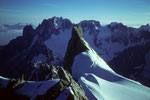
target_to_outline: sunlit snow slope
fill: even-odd
[[[82,86],[85,91],[86,95],[87,96],[89,100],[130,100],[149,100],[150,98],[150,90],[149,88],[144,86],[137,82],[126,78],[116,73],[105,63],[103,59],[101,59],[93,49],[89,47],[87,42],[85,40],[86,46],[87,46],[89,50],[86,51],[81,53],[75,57],[74,62],[72,66],[72,73],[74,78],[79,79],[79,81],[78,81]]]

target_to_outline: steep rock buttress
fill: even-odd
[[[87,51],[85,50],[89,50],[88,49],[85,45],[83,34],[82,28],[80,26],[76,25],[75,25],[72,30],[72,35],[70,40],[69,40],[67,49],[64,59],[64,69],[65,69],[71,73],[72,73],[71,68],[72,65],[74,60],[74,57],[82,52]]]

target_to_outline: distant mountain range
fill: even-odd
[[[5,45],[9,43],[9,41],[17,37],[17,36],[21,36],[22,34],[23,28],[27,25],[29,24],[26,23],[18,23],[16,24],[11,25],[7,24],[0,25],[0,46],[3,45]],[[35,27],[33,24],[32,26],[35,28]]]
[[[5,24],[1,25],[0,28],[0,32],[3,32],[11,30],[22,30],[24,27],[25,26],[29,24],[18,23],[13,25]]]
[[[13,25],[5,24],[1,25],[0,28],[0,32],[5,32],[11,30],[23,30],[23,28],[27,25],[29,24],[27,23],[19,23],[15,24],[11,24]],[[35,26],[33,24],[32,26],[35,28]]]
[[[116,23],[114,22],[105,26],[101,26],[100,22],[93,20],[86,20],[82,21],[76,25],[68,19],[64,19],[61,17],[53,17],[49,19],[44,19],[42,23],[37,26],[37,28],[33,28],[32,25],[26,25],[23,30],[23,35],[19,36],[15,39],[11,40],[8,44],[0,47],[0,76],[18,79],[23,75],[28,85],[28,81],[44,81],[55,80],[51,83],[55,83],[59,82],[58,87],[62,87],[59,85],[64,83],[66,80],[70,80],[71,77],[75,80],[82,85],[85,95],[75,95],[74,96],[79,96],[83,99],[87,99],[94,100],[98,99],[107,100],[118,100],[122,99],[127,100],[135,100],[150,99],[147,92],[150,92],[150,89],[140,84],[141,83],[147,86],[150,86],[150,62],[150,25],[143,25],[139,28],[134,28],[125,26],[121,23]],[[53,99],[63,96],[63,91],[67,91],[64,87],[66,86],[65,84],[62,91],[58,90],[60,94],[55,95]],[[40,99],[44,98],[41,94],[32,95],[31,97],[35,99],[35,97]],[[15,89],[15,92],[19,91],[18,95],[23,92],[24,88],[22,87],[20,91]],[[0,83],[10,79],[1,78]],[[52,95],[54,91],[52,93],[47,91],[44,95],[45,96],[49,93]],[[62,73],[69,73],[63,77],[61,77]],[[68,82],[74,84],[78,84],[73,81]],[[51,91],[57,87],[55,86],[49,89],[52,90]],[[113,90],[119,96],[113,94]],[[19,83],[16,80],[14,85]],[[123,95],[120,94],[119,95],[120,91],[122,91]],[[68,84],[67,88],[72,87]],[[136,98],[130,98],[136,95]],[[141,82],[139,83],[132,80],[134,80]],[[4,87],[8,86],[7,83]],[[73,85],[72,89],[75,89]],[[25,93],[24,95],[30,95]],[[68,76],[70,74],[73,76]],[[63,82],[61,79],[65,80]],[[41,84],[46,84],[42,82]],[[59,66],[63,66],[63,68]]]

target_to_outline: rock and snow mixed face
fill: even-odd
[[[0,85],[0,90],[3,88],[5,88],[9,90],[9,91],[13,91],[12,93],[16,94],[20,95],[21,96],[26,96],[30,98],[30,100],[34,100],[36,97],[36,96],[45,94],[48,90],[50,88],[56,84],[60,79],[51,80],[43,81],[39,81],[37,82],[33,81],[29,81],[23,82],[23,85],[19,87],[18,88],[13,90],[13,87],[12,90],[11,89],[11,87],[8,87],[8,84],[10,84],[10,79],[4,78],[5,77],[0,77],[0,81],[1,87]],[[13,98],[13,94],[11,95],[12,97],[12,98],[10,97],[0,96],[0,97],[4,97],[5,99],[9,98],[14,99]],[[18,83],[19,84],[22,84],[20,83],[19,82],[18,80]],[[8,92],[8,96],[10,95],[9,93]],[[16,98],[17,100],[17,97]]]
[[[143,45],[150,39],[148,35],[149,33],[150,35],[150,31],[144,31],[144,29],[139,30],[139,29],[132,28],[122,25],[124,24],[118,23],[111,23],[111,24],[104,26],[97,26],[97,28],[92,28],[95,27],[94,25],[89,27],[90,26],[85,26],[83,27],[83,31],[85,32],[84,36],[86,41],[91,45],[98,54],[100,54],[103,59],[108,62],[109,61],[111,61],[114,57],[118,56],[120,52],[121,52],[125,49],[139,44]],[[83,23],[82,21],[81,28],[84,24],[88,23],[85,21],[83,25]]]
[[[67,19],[63,19],[61,16],[61,18],[55,17],[52,18],[47,20],[42,21],[44,22],[39,27],[43,27],[42,30],[40,29],[42,28],[39,28],[40,31],[42,31],[42,36],[41,34],[42,38],[44,34],[46,36],[48,37],[43,38],[44,40],[45,45],[50,49],[53,51],[54,57],[54,61],[51,63],[57,64],[55,63],[59,63],[63,61],[63,58],[65,54],[67,46],[68,40],[70,39],[71,35],[72,28],[73,24]],[[45,28],[45,24],[46,26],[48,28]]]
[[[147,34],[149,34],[150,32],[149,30],[145,30],[145,28],[148,29],[149,26],[141,26],[144,28],[140,28],[138,29],[125,26],[121,23],[112,23],[102,27],[98,21],[90,20],[83,20],[85,21],[81,21],[78,25],[82,27],[85,34],[84,35],[85,39],[98,54],[100,54],[103,59],[108,62],[109,61],[110,61],[115,57],[119,55],[119,53],[123,51],[124,49],[140,44],[144,45],[144,43],[148,41],[150,38]],[[55,58],[63,58],[66,50],[67,44],[71,36],[71,33],[73,24],[67,19],[66,19],[55,17],[52,18],[47,20],[42,21],[44,22],[39,27],[40,31],[42,31],[43,37],[47,36],[49,37],[45,38],[45,42],[44,42],[48,48],[52,50],[55,56]],[[43,28],[46,27],[48,28]],[[48,30],[50,31],[45,31]]]
[[[9,99],[13,99],[18,100],[20,96],[20,99],[31,100],[67,100],[87,100],[85,93],[79,84],[77,84],[70,74],[61,67],[58,72],[59,76],[59,78],[58,79],[42,81],[24,81],[22,77],[22,79],[15,80],[11,80],[6,78],[0,77],[0,94],[1,92],[0,98],[2,98],[2,97],[8,100]],[[7,92],[8,90],[9,92],[9,93]],[[10,98],[9,96],[10,94]],[[3,92],[5,93],[2,93]]]

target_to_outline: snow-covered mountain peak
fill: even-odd
[[[71,30],[72,26],[72,22],[68,19],[65,19],[61,17],[51,17],[53,18],[45,19],[44,19],[42,23],[37,27],[36,32],[36,33],[40,35],[41,38],[42,36],[44,40],[49,39],[50,38],[52,34],[57,35],[62,33],[66,31],[67,30]]]
[[[86,72],[83,71],[89,71],[90,68],[95,68],[96,70],[98,66],[99,68],[99,66],[103,69],[114,73],[114,71],[104,62],[102,58],[99,57],[99,56],[94,50],[86,41],[84,38],[83,32],[81,27],[77,25],[76,25],[73,27],[71,39],[69,41],[67,49],[64,60],[64,68],[70,72],[71,73],[72,73],[75,78],[78,79]],[[82,60],[81,63],[77,63],[77,64],[82,66],[79,70],[76,65],[73,64],[76,64],[76,56],[80,55],[80,54],[85,56],[80,56],[79,59]],[[90,65],[88,65],[88,63],[93,63]],[[88,56],[89,58],[91,60],[88,60]],[[100,72],[103,73],[103,72],[104,71]],[[74,67],[75,65],[76,67]],[[76,71],[77,69],[78,71]],[[77,74],[77,78],[76,76]]]
[[[83,29],[84,31],[85,28],[90,29],[98,29],[101,25],[99,21],[91,20],[83,20],[85,21],[81,21],[79,24]]]
[[[55,29],[55,30],[59,29],[70,28],[72,24],[72,22],[68,19],[67,19],[60,17],[51,17],[53,18],[45,19],[44,19],[41,25],[46,26],[44,25],[49,25],[46,27],[50,27],[51,29]]]
[[[53,20],[54,28],[56,29],[60,28],[63,22],[63,18],[61,17],[53,17],[50,19],[47,20]]]
[[[127,27],[121,23],[115,22],[111,22],[110,24],[106,25],[108,28],[116,28]]]

